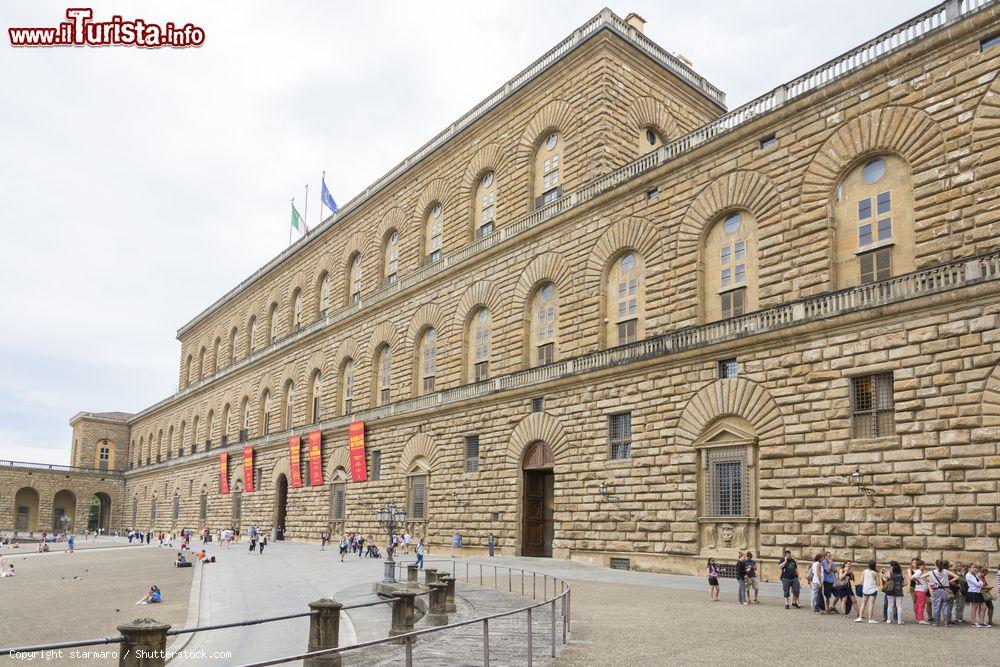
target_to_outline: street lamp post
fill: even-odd
[[[396,583],[395,574],[395,563],[393,559],[393,550],[392,546],[393,538],[405,521],[406,515],[405,509],[397,508],[394,502],[390,502],[386,507],[378,508],[375,512],[380,525],[388,536],[387,558],[384,564],[384,574],[383,583],[389,584]]]

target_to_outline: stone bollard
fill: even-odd
[[[428,614],[425,616],[425,620],[428,625],[437,626],[445,625],[449,622],[446,607],[447,584],[437,581],[429,584],[430,590]]]
[[[309,604],[310,610],[315,612],[310,618],[310,626],[307,651],[311,652],[323,649],[335,648],[339,646],[339,635],[340,613],[343,605],[334,599],[322,598]],[[306,667],[339,667],[342,663],[341,654],[328,654],[306,658],[302,664]]]
[[[408,564],[407,567],[407,583],[418,584],[418,566],[415,564]]]
[[[415,615],[414,601],[415,599],[415,593],[411,592],[397,592],[393,594],[397,599],[393,602],[392,617],[392,625],[389,634],[391,636],[410,632],[414,629]],[[402,640],[397,643],[403,643]]]
[[[429,585],[434,582],[438,580],[438,573],[437,569],[433,568],[424,568],[425,578],[425,585]]]
[[[120,645],[119,662],[119,667],[158,667],[165,664],[167,633],[171,625],[160,623],[154,619],[140,618],[117,628],[124,638]]]
[[[455,601],[455,585],[456,581],[454,577],[448,576],[439,577],[438,581],[446,584],[446,612],[451,613],[456,613],[457,609]]]

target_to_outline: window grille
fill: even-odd
[[[200,496],[199,511],[199,517],[201,521],[205,521],[207,517],[207,494],[203,492]]]
[[[411,519],[418,520],[422,520],[426,519],[427,508],[426,504],[427,496],[427,475],[411,475],[409,478],[410,489],[409,490],[409,515]]]
[[[473,435],[465,437],[465,472],[477,472],[479,469],[479,435]]]
[[[738,366],[736,358],[731,358],[729,359],[725,359],[718,362],[718,377],[722,379],[735,378],[738,373]]]
[[[707,506],[710,516],[748,516],[747,448],[743,446],[715,448],[706,450],[704,455],[708,457],[707,476]]]
[[[175,495],[173,498],[172,519],[175,521],[179,519],[180,509],[180,501],[179,496]]]
[[[536,397],[531,399],[531,412],[544,412],[544,397]]]
[[[894,434],[894,412],[893,377],[891,372],[856,377],[852,378],[852,438],[875,438]]]
[[[331,491],[332,495],[331,500],[331,519],[334,521],[342,521],[345,517],[345,494],[346,486],[344,482],[333,483]]]
[[[151,502],[150,518],[151,522],[155,522],[156,518],[156,500],[154,497]]]
[[[371,476],[373,480],[380,480],[381,476],[381,450],[376,450],[372,452],[372,474]]]
[[[618,570],[630,570],[630,558],[612,557],[610,559],[610,568]]]
[[[716,562],[716,567],[720,578],[736,579],[736,564],[725,564]]]
[[[625,413],[615,414],[608,417],[609,429],[610,459],[628,459],[631,455],[631,440],[632,436],[631,413],[627,412]]]
[[[233,523],[238,525],[241,521],[242,509],[242,491],[237,491],[233,493],[233,502],[232,515]]]
[[[132,504],[132,522],[133,528],[137,522],[138,508],[138,502],[137,498],[134,498]]]

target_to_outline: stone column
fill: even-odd
[[[392,617],[392,625],[388,636],[393,636],[409,632],[414,629],[415,615],[414,603],[415,597],[415,593],[402,591],[394,593],[397,599],[393,602]]]
[[[424,568],[425,578],[425,584],[429,586],[433,582],[437,581],[438,573],[437,569],[433,568]]]
[[[429,608],[425,620],[428,625],[437,626],[446,625],[448,621],[448,617],[446,609],[447,584],[438,581],[428,584],[431,590],[429,598]]]
[[[140,618],[117,628],[124,638],[120,646],[119,661],[119,667],[159,667],[165,665],[166,655],[166,633],[171,626],[148,618]]]
[[[418,569],[417,565],[413,564],[409,564],[407,567],[407,583],[416,584],[418,583]]]
[[[456,581],[454,577],[449,576],[439,577],[438,581],[447,585],[445,608],[447,613],[456,613],[457,609],[455,601],[455,585]]]
[[[322,598],[309,604],[310,610],[315,613],[310,617],[310,626],[307,651],[311,652],[323,649],[335,648],[339,646],[339,635],[340,613],[343,605],[334,599]],[[303,663],[305,667],[340,667],[342,659],[340,654],[327,654],[320,656],[306,658]]]

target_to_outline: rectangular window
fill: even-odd
[[[353,292],[351,296],[351,302],[354,303],[358,303],[360,300],[360,292]]]
[[[881,241],[891,238],[892,234],[892,230],[891,219],[887,218],[878,221],[878,240]]]
[[[486,381],[489,377],[489,361],[485,361],[474,364],[475,381],[477,382]]]
[[[735,378],[738,373],[738,366],[736,358],[728,358],[730,359],[725,359],[718,362],[718,377],[722,379]]]
[[[736,260],[744,259],[745,255],[746,241],[740,241],[735,243],[734,248],[734,256]]]
[[[865,199],[858,202],[858,216],[859,220],[863,220],[869,218],[871,215],[871,199]]]
[[[494,226],[492,222],[487,222],[489,223],[485,223],[478,228],[476,232],[476,239],[479,239],[490,234],[494,231]]]
[[[984,52],[992,47],[1000,45],[1000,33],[981,40],[980,43],[980,51]]]
[[[707,458],[707,494],[706,503],[710,516],[748,516],[748,499],[747,468],[746,464],[747,448],[739,445],[739,447],[724,447],[705,450],[704,454]]]
[[[631,319],[618,324],[618,344],[622,345],[635,342],[636,338],[637,319]]]
[[[207,494],[203,493],[200,495],[199,510],[199,516],[200,520],[204,522],[207,517]],[[134,516],[133,518],[133,524],[135,521]]]
[[[535,413],[544,411],[544,397],[536,397],[531,399],[531,412]]]
[[[730,287],[732,280],[732,271],[729,267],[721,271],[721,287]]]
[[[373,480],[380,480],[381,476],[381,450],[374,450],[372,453],[372,474],[371,476]]]
[[[861,376],[852,378],[852,438],[875,438],[895,434],[894,417],[893,377],[890,372]]]
[[[439,261],[442,255],[441,250],[435,250],[428,254],[428,262],[433,263]]]
[[[554,358],[554,343],[546,343],[548,344],[541,345],[537,347],[537,366],[545,365],[553,362]]]
[[[336,521],[343,521],[345,517],[345,483],[340,482],[332,485],[331,510],[331,520]]]
[[[423,380],[423,394],[433,393],[435,390],[435,377],[431,376],[432,377],[425,377]]]
[[[766,148],[771,146],[776,143],[776,136],[773,134],[760,138],[759,143],[760,148]]]
[[[862,285],[884,280],[891,278],[891,248],[882,248],[859,256],[860,268],[860,282]]]
[[[479,469],[479,435],[465,436],[465,472],[477,472]]]
[[[391,392],[389,388],[380,390],[380,398],[381,404],[389,404],[391,396]]]
[[[745,282],[746,277],[745,264],[738,264],[735,268],[735,276],[734,281],[736,284]]]
[[[722,319],[726,319],[744,314],[744,300],[746,288],[741,288],[721,294],[722,315]]]
[[[890,193],[888,192],[877,194],[877,203],[876,208],[877,214],[889,213],[891,206]]]
[[[408,504],[409,514],[409,518],[415,520],[423,520],[427,518],[427,475],[411,475],[409,478],[409,500]]]
[[[731,256],[731,247],[728,245],[726,245],[721,248],[720,255],[720,261],[722,265],[729,263]]]
[[[609,433],[610,459],[628,459],[631,455],[631,441],[632,437],[631,416],[630,412],[608,415]]]
[[[393,273],[386,276],[386,284],[389,285],[395,284],[397,281],[397,273]]]
[[[348,398],[344,400],[345,406],[345,414],[353,414],[353,399]]]
[[[872,225],[870,224],[860,225],[859,229],[858,244],[863,247],[872,243],[873,242]]]

